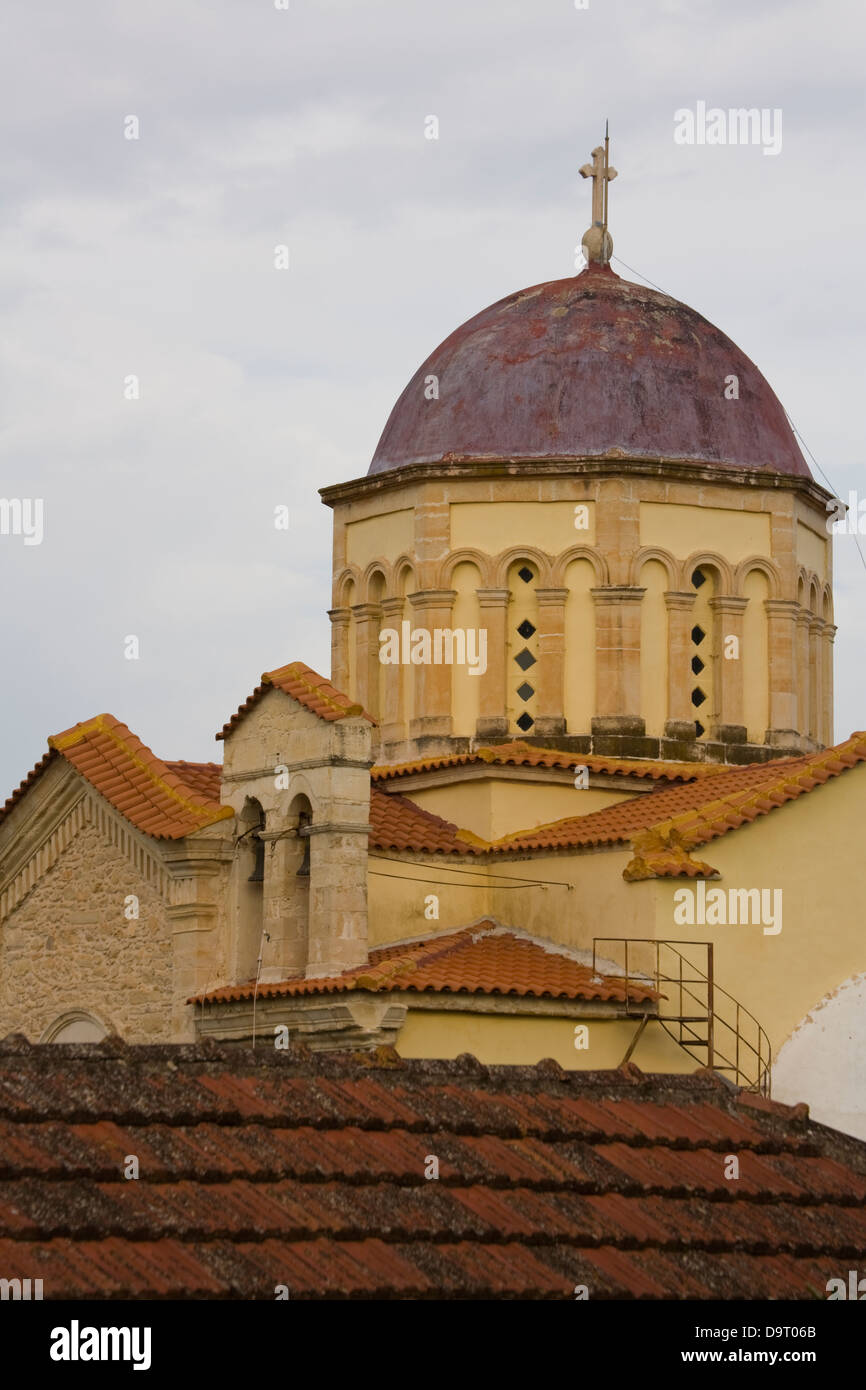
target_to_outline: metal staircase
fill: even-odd
[[[624,965],[618,973],[626,984],[626,1014],[642,1020],[624,1059],[628,1061],[648,1023],[655,1021],[697,1063],[729,1076],[736,1086],[770,1097],[771,1048],[767,1034],[752,1014],[714,981],[713,943],[642,938],[598,938],[593,939],[593,974],[611,974],[610,967],[596,968],[597,955]],[[659,995],[657,1010],[632,999],[629,984],[652,987]],[[678,948],[687,946],[691,954],[705,953],[697,963]]]

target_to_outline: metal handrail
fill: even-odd
[[[753,1014],[725,989],[715,983],[713,943],[649,938],[597,938],[593,938],[593,973],[597,974],[597,947],[605,943],[624,946],[624,977],[627,1014],[657,1020],[668,1034],[693,1058],[690,1048],[707,1047],[707,1066],[721,1072],[732,1072],[735,1083],[770,1096],[772,1052],[767,1034]],[[630,969],[629,947],[650,945],[655,951],[655,969],[652,977],[658,994],[662,995],[661,984],[673,985],[678,992],[679,1013],[666,1015],[658,1011],[653,1016],[645,1008],[631,1007],[631,983],[647,985],[651,979],[644,970],[636,973]],[[734,1058],[730,1057],[717,1046],[716,1024],[734,1035]],[[707,971],[702,973],[701,967],[678,950],[679,946],[704,948],[707,953]],[[677,958],[678,974],[667,974],[662,971],[660,951],[664,946]],[[733,1025],[716,1011],[718,995],[734,1005],[734,1021]],[[742,1019],[748,1020],[756,1031],[757,1047],[743,1032]],[[705,1021],[707,1028],[706,1041],[698,1037],[690,1024]],[[741,1056],[742,1047],[756,1060],[755,1076]],[[684,1012],[684,999],[691,1001],[702,1011],[692,1016]],[[706,1002],[686,986],[706,985]],[[698,973],[694,978],[682,975],[684,964]],[[684,1035],[686,1027],[694,1036],[690,1038]],[[678,1036],[670,1025],[679,1025]]]

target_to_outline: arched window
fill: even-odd
[[[309,925],[311,880],[314,872],[312,827],[314,814],[307,795],[299,793],[292,800],[287,817],[288,825],[296,830],[295,838],[286,840],[287,851],[284,930],[286,934],[286,959],[290,963],[291,973],[303,973],[307,966],[309,955]]]
[[[716,573],[710,565],[699,564],[691,574],[691,584],[697,595],[693,616],[693,625],[690,633],[691,703],[694,710],[696,739],[703,739],[717,720],[717,704],[715,684],[715,652],[713,611],[710,604],[718,589]]]
[[[537,701],[537,675],[533,670],[538,660],[538,602],[537,597],[538,573],[535,564],[521,560],[511,566],[508,573],[509,600],[507,622],[506,663],[506,711],[510,730],[518,736],[530,734],[534,730]]]
[[[263,929],[263,900],[265,869],[265,846],[260,834],[265,829],[265,815],[260,803],[252,798],[247,798],[238,820],[236,874],[236,978],[239,983],[255,978]]]

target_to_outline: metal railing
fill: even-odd
[[[627,1014],[647,1022],[655,1020],[696,1061],[730,1077],[737,1086],[770,1097],[772,1055],[768,1036],[752,1013],[714,981],[713,943],[643,938],[593,938],[593,972],[597,975],[596,954],[604,954],[618,964],[619,956],[599,949],[605,945],[622,947],[623,969],[620,975],[625,985]],[[646,1002],[632,999],[632,986],[652,987],[658,994],[657,1011],[649,1012]],[[706,952],[704,966],[687,957],[678,947]],[[643,956],[642,966],[635,957]]]

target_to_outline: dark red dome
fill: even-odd
[[[542,284],[508,296],[469,320],[441,344],[415,374],[390,414],[369,471],[371,475],[413,463],[456,460],[661,459],[732,465],[811,478],[779,400],[754,364],[722,333],[692,309],[659,292],[621,279],[609,267],[593,266],[574,277]],[[725,380],[737,376],[739,399],[725,399]],[[437,376],[439,399],[425,397],[425,380]]]

